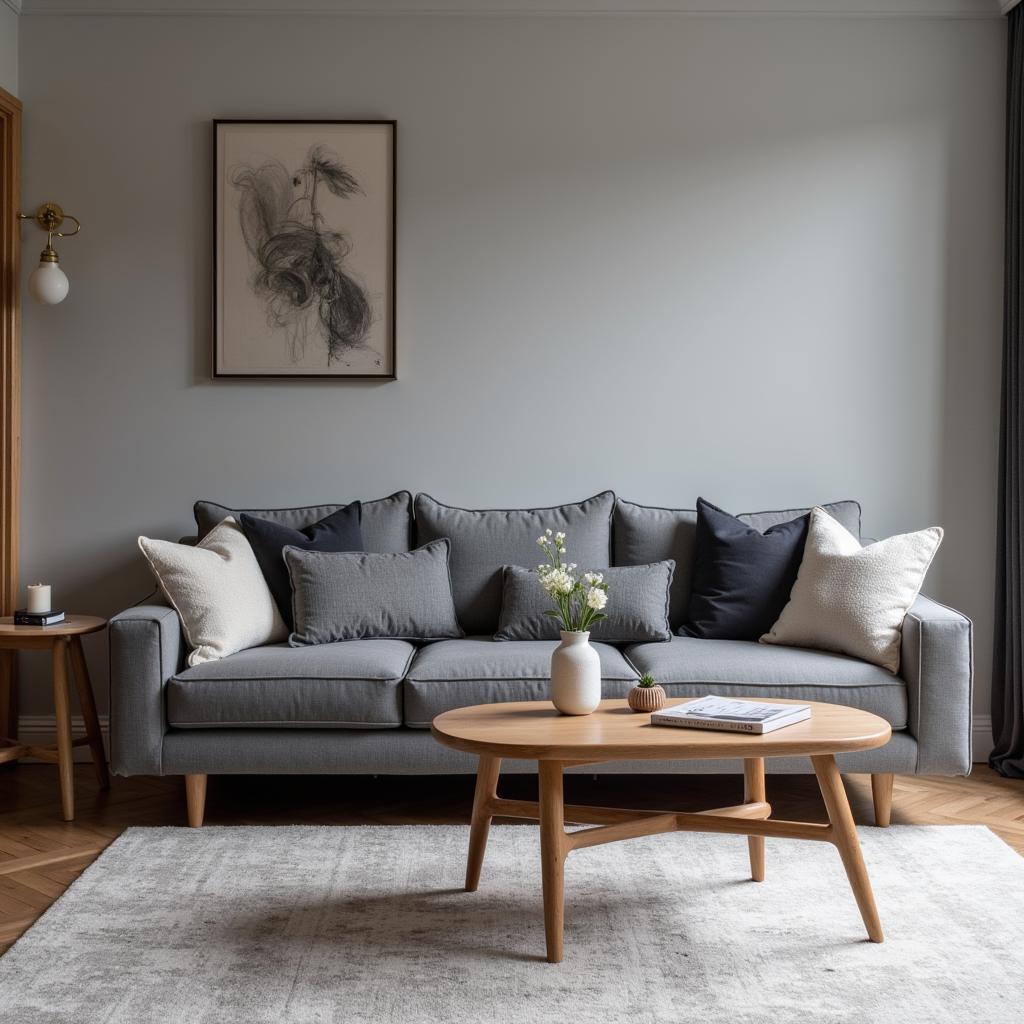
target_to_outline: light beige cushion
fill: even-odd
[[[919,593],[927,571],[944,533],[937,527],[893,537],[865,546],[820,507],[812,510],[801,566],[788,602],[770,631],[759,639],[764,643],[824,649],[851,655],[880,666],[895,674],[898,670],[902,624],[907,612]]]
[[[194,546],[140,537],[138,543],[167,599],[179,614],[188,643],[192,648],[187,661],[192,666],[219,659],[244,649],[285,640],[288,633],[249,543],[241,529],[232,517],[227,517]]]

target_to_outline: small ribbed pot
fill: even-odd
[[[659,710],[665,706],[668,697],[662,686],[657,685],[649,687],[636,686],[632,688],[627,697],[628,704],[634,712],[643,713],[649,713]]]

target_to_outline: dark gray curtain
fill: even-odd
[[[1024,379],[1024,321],[1024,156],[1024,4],[1013,8],[1008,17],[1005,277],[996,610],[992,700],[992,715],[995,746],[989,764],[1003,775],[1024,778],[1024,624],[1021,617],[1024,600],[1024,464]]]

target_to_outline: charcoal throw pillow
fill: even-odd
[[[808,524],[808,515],[768,527],[763,533],[702,498],[698,498],[693,574],[686,619],[679,631],[681,635],[707,639],[756,641],[774,625],[788,600],[800,566]]]
[[[607,642],[631,643],[669,641],[672,635],[668,620],[669,595],[675,563],[668,560],[648,565],[606,568],[601,571],[609,587],[609,601],[604,610],[607,618],[595,624],[591,630],[591,639]],[[545,612],[553,607],[552,601],[541,587],[536,572],[517,566],[505,566],[503,570],[503,591],[501,615],[494,640],[559,640],[559,622]]]
[[[364,551],[360,527],[361,503],[357,501],[343,507],[317,522],[302,529],[297,529],[244,512],[239,517],[241,526],[252,548],[271,593],[289,630],[293,627],[291,590],[287,567],[284,562],[283,549],[287,546],[326,552]]]
[[[370,638],[387,638],[411,640],[431,640],[463,637],[456,617],[448,566],[449,542],[444,538],[407,553],[342,553],[311,551],[289,545],[283,552],[291,583],[293,606],[293,629],[288,642],[294,647]]]
[[[941,528],[933,527],[913,533],[894,536],[862,547],[861,542],[820,508],[813,508],[802,560],[789,602],[760,642],[821,649],[842,653],[876,664],[896,675],[899,668],[903,620],[916,598],[944,534]]]

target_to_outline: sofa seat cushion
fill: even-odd
[[[295,649],[283,644],[250,649],[224,659],[178,672],[167,684],[167,717],[171,728],[379,728],[396,727],[402,724],[401,682],[414,654],[414,645],[401,640],[369,639]]]
[[[787,648],[746,641],[714,640],[675,636],[670,642],[633,645],[623,652],[637,672],[652,674],[671,697],[699,697],[711,692],[727,696],[774,697],[827,702],[865,709],[886,719],[895,730],[907,728],[907,688],[900,678],[875,665],[842,655],[799,648]]]
[[[403,685],[405,725],[415,728],[428,728],[436,715],[458,707],[507,701],[549,700],[551,652],[558,646],[558,641],[495,641],[488,636],[435,642],[417,652]],[[622,697],[631,689],[638,676],[617,648],[604,643],[593,643],[601,659],[603,697]]]

